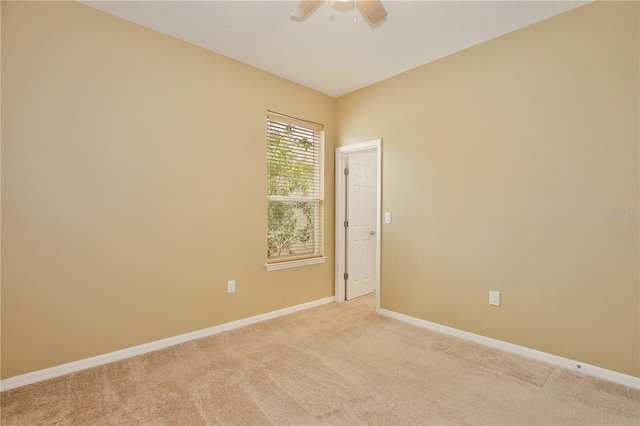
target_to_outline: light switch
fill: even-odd
[[[385,224],[389,224],[392,223],[392,216],[391,212],[385,212],[384,215],[384,222]]]

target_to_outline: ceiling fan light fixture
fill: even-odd
[[[355,0],[355,6],[367,20],[371,25],[375,25],[383,21],[387,16],[387,12],[382,4],[380,0]],[[304,20],[325,0],[300,0],[290,15],[297,20]],[[332,0],[329,2],[333,5],[336,1],[342,3],[352,1],[354,0]]]

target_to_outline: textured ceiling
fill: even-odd
[[[374,28],[355,10],[353,2],[339,3],[324,2],[310,17],[300,22],[288,17],[296,1],[115,1],[83,1],[87,5],[261,69],[331,96],[337,97],[427,63],[588,3],[584,1],[411,1],[382,0],[389,16]]]

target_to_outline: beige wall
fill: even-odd
[[[383,210],[393,212],[394,224],[383,225],[381,304],[385,309],[640,377],[639,225],[639,23],[638,2],[591,4],[337,99],[341,145],[383,137]],[[502,307],[488,306],[488,290],[502,291]],[[613,209],[629,211],[636,216],[607,217],[604,212]]]
[[[383,210],[394,212],[394,224],[383,226],[382,308],[630,374],[639,376],[640,318],[638,216],[606,217],[604,210],[637,211],[639,194],[638,3],[593,4],[489,42],[335,100],[247,66],[75,3],[2,3],[2,379],[333,295],[333,148],[339,129],[342,145],[383,137]],[[264,269],[266,222],[264,120],[267,109],[326,123],[326,264],[267,273]],[[487,304],[489,290],[501,290],[503,304],[498,309]],[[226,280],[237,279],[237,293],[226,295]]]
[[[269,74],[76,3],[2,2],[2,379],[318,299],[333,295],[333,169],[335,100]],[[265,116],[268,109],[326,124],[326,244],[330,259],[324,264],[267,273],[264,268],[266,252],[266,171]],[[236,279],[237,293],[226,295],[226,282]]]

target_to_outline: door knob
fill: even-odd
[[[375,235],[376,232],[372,230],[372,232],[371,230],[369,234],[371,235]]]

